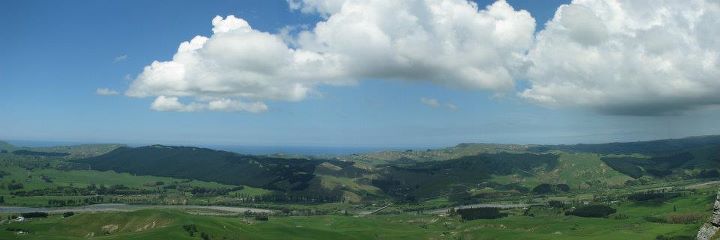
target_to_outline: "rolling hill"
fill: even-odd
[[[307,189],[315,177],[315,169],[325,161],[301,159],[278,158],[263,156],[243,155],[235,153],[195,147],[177,147],[156,145],[136,148],[122,147],[103,155],[74,161],[82,168],[88,167],[95,170],[112,170],[118,172],[125,172],[140,175],[147,175],[194,179],[236,185],[244,185],[282,191],[298,191]],[[347,175],[357,174],[351,163],[335,161],[334,165],[342,166],[336,174]]]
[[[544,152],[552,150],[557,150],[571,152],[589,152],[603,154],[640,154],[656,156],[659,155],[666,155],[678,152],[685,151],[689,149],[712,145],[720,146],[720,135],[713,135],[709,136],[700,136],[675,139],[668,139],[648,141],[628,142],[621,142],[597,144],[554,145],[542,145],[532,146],[528,148],[529,151],[538,152]]]
[[[639,142],[584,145],[528,145],[494,144],[462,144],[449,148],[420,151],[391,151],[343,156],[334,160],[247,155],[196,147],[178,147],[157,145],[135,148],[121,147],[102,155],[73,161],[80,169],[107,170],[143,175],[193,179],[233,185],[243,185],[285,192],[320,194],[324,193],[343,194],[356,199],[360,196],[389,197],[412,200],[448,196],[457,191],[483,195],[498,193],[521,194],[530,192],[534,188],[543,184],[565,184],[573,191],[586,191],[613,188],[621,188],[641,177],[662,181],[669,179],[718,178],[720,165],[720,136],[706,136],[688,138]]]
[[[0,151],[12,151],[16,148],[14,146],[6,142],[2,141],[0,141]]]

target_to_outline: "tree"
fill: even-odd
[[[44,218],[48,217],[48,213],[44,212],[30,212],[26,213],[22,213],[21,216],[25,218]]]
[[[566,212],[566,215],[573,215],[581,217],[589,217],[604,218],[611,214],[616,213],[617,210],[608,206],[604,205],[590,205],[586,206],[580,207],[572,211]]]
[[[504,217],[505,214],[500,213],[499,208],[485,207],[475,208],[458,209],[457,212],[461,217],[464,220],[487,219],[495,219]]]

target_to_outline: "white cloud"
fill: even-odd
[[[422,97],[421,99],[420,97],[420,102],[426,106],[433,108],[445,107],[449,110],[454,111],[458,110],[458,109],[457,105],[447,102],[449,103],[442,103],[438,100],[434,98],[430,98]]]
[[[438,100],[433,98],[426,98],[424,97],[420,99],[420,102],[425,105],[434,108],[436,108],[440,106],[440,104]]]
[[[287,0],[291,9],[322,16],[322,20],[310,27],[286,27],[277,34],[258,31],[244,20],[233,16],[215,17],[212,21],[212,36],[198,36],[181,44],[171,60],[152,62],[136,77],[125,94],[132,97],[146,97],[186,99],[201,110],[224,111],[231,109],[253,112],[267,111],[266,101],[300,101],[314,94],[319,85],[347,85],[365,79],[396,79],[414,81],[429,81],[442,86],[473,90],[490,90],[501,96],[514,92],[516,79],[529,79],[530,87],[516,94],[529,101],[551,107],[583,107],[611,114],[645,115],[675,113],[708,105],[720,104],[720,27],[720,2],[708,0],[673,1],[669,0],[577,0],[558,9],[555,16],[540,33],[534,35],[535,21],[527,11],[516,11],[503,0],[482,8],[466,0]],[[187,111],[186,107],[170,107],[179,111]]]
[[[208,104],[208,109],[215,111],[226,111],[230,112],[237,111],[245,111],[257,113],[267,111],[268,107],[264,103],[260,102],[256,102],[248,103],[235,100],[227,99],[221,99],[217,100],[211,101]]]
[[[225,18],[217,17],[213,19],[213,36],[209,37],[197,36],[188,42],[182,42],[172,61],[160,62],[156,61],[145,67],[144,71],[135,79],[125,94],[132,97],[162,96],[181,97],[193,97],[198,101],[207,103],[209,99],[226,99],[238,102],[242,99],[298,101],[304,99],[311,93],[314,86],[321,83],[334,84],[347,84],[351,81],[334,80],[341,72],[331,56],[299,49],[290,49],[278,36],[252,29],[244,20],[231,16]],[[221,108],[208,108],[212,110],[224,110]]]
[[[125,61],[128,59],[128,55],[120,55],[122,56],[118,56],[114,58],[113,62],[115,63]]]
[[[462,88],[513,91],[515,76],[519,76],[525,64],[523,55],[532,43],[535,22],[528,12],[515,10],[504,1],[498,1],[480,10],[476,4],[465,0],[409,0],[397,1],[375,0],[350,0],[346,1],[332,0],[305,0],[290,5],[307,12],[318,12],[327,16],[325,21],[318,23],[314,29],[300,33],[297,42],[304,49],[337,55],[348,75],[357,78],[374,78],[431,81],[441,85]]]
[[[118,95],[119,93],[117,91],[107,88],[100,88],[96,89],[96,95],[107,96]]]
[[[253,102],[249,103],[228,99],[217,99],[204,102],[193,102],[186,104],[181,103],[178,97],[174,97],[158,96],[151,105],[151,109],[157,111],[191,112],[210,110],[211,111],[239,112],[244,111],[256,113],[263,112],[268,109],[266,105],[260,102]]]
[[[178,97],[172,97],[158,96],[153,102],[150,109],[157,111],[169,111],[186,112],[190,112],[197,111],[201,109],[201,107],[195,104],[191,104],[187,105],[180,103]]]
[[[532,86],[519,94],[524,98],[543,105],[557,107],[571,106],[591,108],[604,113],[630,115],[648,115],[676,113],[708,105],[720,103],[720,29],[720,2],[698,0],[680,1],[643,0],[623,1],[576,0],[559,8],[555,16],[538,35],[536,44],[529,53],[529,60],[533,63],[527,72]]]
[[[525,65],[524,54],[531,46],[535,24],[534,19],[525,11],[516,11],[504,1],[498,1],[482,10],[475,4],[466,0],[403,0],[395,1],[373,0],[307,0],[290,2],[290,7],[304,12],[322,14],[324,19],[308,30],[289,36],[287,30],[279,35],[254,30],[245,20],[231,16],[224,18],[218,16],[212,20],[213,33],[210,37],[196,36],[190,41],[182,43],[171,61],[153,61],[134,81],[125,94],[132,97],[157,97],[166,99],[191,98],[208,110],[225,110],[208,106],[219,99],[236,102],[253,101],[255,107],[215,103],[233,108],[265,109],[264,100],[299,101],[313,93],[318,85],[347,85],[359,80],[377,78],[430,81],[445,86],[474,89],[487,89],[504,92],[512,91],[514,84],[513,77],[522,76]],[[188,109],[173,104],[168,110],[186,111]]]

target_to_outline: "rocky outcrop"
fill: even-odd
[[[698,233],[696,238],[699,240],[708,240],[713,238],[720,228],[720,192],[719,192],[714,203],[713,208],[713,213],[709,221],[702,226]]]

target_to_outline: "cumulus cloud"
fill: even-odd
[[[267,101],[300,101],[315,94],[320,85],[349,85],[365,79],[395,79],[411,81],[428,81],[442,86],[472,90],[489,90],[501,95],[513,93],[531,102],[550,107],[582,107],[610,114],[635,115],[652,115],[674,113],[720,103],[720,27],[720,2],[709,0],[674,1],[670,0],[576,0],[560,7],[542,31],[535,35],[535,21],[528,12],[515,9],[503,0],[481,7],[468,0],[287,0],[292,10],[322,16],[314,26],[284,28],[277,33],[259,31],[241,18],[230,16],[212,18],[212,35],[196,37],[180,44],[172,59],[152,62],[135,78],[125,94],[131,97],[153,97],[162,111],[239,111],[260,112],[268,110]],[[529,80],[529,88],[516,92],[514,83],[519,80]],[[449,109],[457,109],[455,105],[444,105]]]
[[[118,56],[114,58],[113,62],[116,63],[120,62],[125,61],[128,59],[128,55],[120,55],[122,56]]]
[[[196,111],[195,107],[179,103],[179,98],[190,99],[204,110],[245,109],[267,109],[264,100],[299,101],[311,96],[318,85],[347,85],[359,80],[376,78],[430,81],[446,86],[473,89],[486,89],[504,92],[512,91],[515,77],[522,75],[526,62],[523,56],[532,44],[535,22],[528,12],[516,10],[502,0],[482,9],[468,0],[401,0],[395,1],[373,0],[306,0],[289,2],[290,7],[311,14],[320,14],[325,18],[313,27],[290,36],[287,32],[276,34],[255,30],[245,20],[232,16],[213,18],[212,36],[198,36],[181,44],[172,59],[167,61],[154,61],[139,74],[125,94],[132,97],[156,97],[153,109],[168,111]],[[249,106],[234,102],[254,102]]]
[[[243,111],[257,113],[266,111],[268,108],[263,102],[245,102],[229,99],[218,99],[205,102],[193,102],[186,104],[181,103],[179,97],[174,97],[158,96],[151,105],[151,109],[157,111],[191,112],[210,110],[211,111],[239,112]]]
[[[242,99],[298,101],[304,99],[312,92],[315,85],[323,83],[332,84],[348,84],[350,80],[334,80],[343,73],[333,56],[301,49],[291,49],[276,35],[252,29],[246,21],[232,16],[224,18],[217,16],[212,21],[214,34],[210,37],[196,36],[190,41],[181,43],[177,52],[170,61],[156,61],[145,67],[144,71],[133,81],[125,95],[133,97],[163,96],[168,97],[191,97],[203,104],[217,106],[205,109],[224,111],[229,108],[243,108],[258,109],[259,103],[249,107],[237,103]]]
[[[192,104],[186,105],[180,102],[177,97],[171,97],[159,96],[152,102],[151,109],[158,111],[168,111],[189,112],[196,111],[201,109],[202,107],[196,104]]]
[[[641,0],[625,1],[575,0],[571,4],[560,7],[553,18],[537,36],[537,41],[527,56],[532,64],[527,73],[531,84],[530,88],[520,93],[522,97],[539,104],[555,107],[571,106],[591,108],[607,114],[640,115],[672,114],[708,105],[720,103],[720,42],[720,3],[716,1],[694,0],[685,1]]]
[[[425,105],[431,107],[436,108],[440,106],[441,105],[437,99],[431,98],[426,98],[424,97],[420,99],[420,102]]]
[[[439,99],[422,97],[421,99],[420,97],[420,102],[424,105],[433,108],[445,107],[449,110],[454,111],[458,110],[458,108],[455,104],[451,103],[442,103],[438,100]]]
[[[431,81],[441,85],[460,88],[511,91],[514,87],[514,77],[519,76],[525,64],[524,55],[532,43],[535,21],[528,12],[515,10],[506,1],[498,1],[481,10],[475,3],[464,0],[410,0],[396,1],[374,0],[350,0],[346,1],[332,0],[307,0],[295,2],[290,6],[308,12],[318,12],[327,18],[317,24],[314,29],[300,33],[297,42],[301,48],[317,52],[333,53],[338,56],[348,76],[359,78],[375,78]]]
[[[221,99],[217,100],[213,100],[208,103],[208,109],[215,111],[225,111],[229,112],[242,111],[253,112],[255,113],[267,111],[268,107],[264,103],[260,102],[251,102],[249,103],[235,100],[227,99]]]
[[[117,95],[120,93],[116,91],[108,88],[100,88],[96,89],[96,95],[106,96],[110,96]]]

